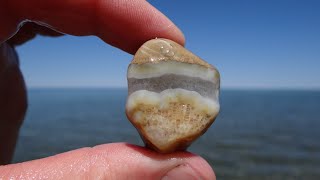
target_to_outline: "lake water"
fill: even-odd
[[[320,91],[259,91],[221,90],[221,111],[216,121],[206,133],[190,147],[189,151],[199,154],[206,159],[215,170],[218,179],[320,179]],[[124,112],[125,103],[127,94],[126,89],[34,89],[29,91],[29,107],[26,119],[21,131],[15,155],[14,161],[18,162],[45,157],[78,148],[111,142],[126,142],[143,145],[137,132],[127,120]]]

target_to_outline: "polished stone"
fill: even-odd
[[[170,40],[164,39],[155,39],[149,41],[142,45],[136,53],[128,68],[128,97],[126,107],[126,114],[131,123],[136,127],[146,146],[161,153],[168,153],[180,150],[185,150],[189,145],[206,131],[214,121],[218,114],[220,108],[219,101],[220,77],[219,73],[216,68],[206,62],[190,52],[180,45]]]

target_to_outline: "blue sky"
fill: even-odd
[[[149,2],[166,14],[184,33],[186,37],[186,47],[197,55],[218,68],[221,74],[221,88],[265,88],[320,89],[320,1],[316,0],[222,0],[218,1],[212,0],[191,1],[179,0],[153,0]],[[22,68],[28,87],[126,87],[126,69],[133,56],[123,52],[104,43],[96,37],[83,37],[65,36],[57,38],[38,37],[34,40],[18,48]]]

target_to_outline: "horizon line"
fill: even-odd
[[[255,86],[249,87],[236,87],[228,86],[226,87],[222,87],[219,89],[224,90],[299,90],[316,91],[320,91],[320,87],[277,87],[278,86],[270,87],[253,87]],[[25,88],[28,90],[43,89],[127,89],[127,86],[30,86]]]

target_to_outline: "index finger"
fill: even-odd
[[[150,39],[158,37],[170,39],[184,46],[184,37],[181,31],[164,15],[146,1],[142,0],[67,0],[48,0],[44,1],[36,0],[30,0],[26,4],[24,0],[12,0],[6,2],[7,12],[13,12],[11,15],[12,19],[20,22],[27,19],[44,24],[58,31],[69,34],[82,36],[87,35],[96,35],[109,44],[132,54],[145,42]]]

